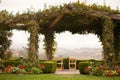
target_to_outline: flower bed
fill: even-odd
[[[3,71],[3,73],[7,73],[11,74],[9,73],[20,74],[34,74],[49,73],[54,73],[56,69],[56,62],[52,61],[44,61],[37,63],[30,63],[29,60],[23,59],[25,60],[18,61],[20,62],[17,66],[13,64],[10,65],[9,63],[9,65],[3,64],[7,66],[4,66]]]
[[[120,76],[120,66],[113,65],[112,67],[109,67],[105,65],[100,65],[102,66],[92,67],[94,66],[89,66],[85,67],[85,72],[89,75],[102,76],[106,76],[110,77],[115,76]]]

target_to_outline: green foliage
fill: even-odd
[[[18,69],[18,73],[23,74],[27,73],[26,72],[26,70],[24,69]]]
[[[91,9],[103,12],[104,10],[104,12],[115,13],[119,13],[119,10],[112,10],[110,6],[104,6],[106,5],[103,6],[94,4],[90,6]]]
[[[42,64],[46,67],[43,69],[43,73],[54,73],[56,70],[56,62],[54,61],[46,61],[42,63],[39,64]]]
[[[5,66],[3,65],[5,64],[0,63],[0,69],[2,69],[3,70]]]
[[[55,39],[55,35],[54,37],[55,34],[56,33],[51,30],[46,30],[44,33],[45,36],[44,41],[44,48],[46,52],[47,56],[48,61],[49,60],[52,60],[53,56],[54,52],[55,54],[56,48],[56,43],[54,39]]]
[[[92,75],[98,76],[102,76],[104,72],[104,70],[107,70],[107,67],[105,66],[98,66],[100,67],[96,66],[98,67],[93,67],[92,70]]]
[[[13,73],[17,74],[18,72],[19,74],[19,68],[17,67],[13,67],[12,72]]]
[[[7,61],[3,61],[3,64],[6,66],[10,65],[15,66],[17,66],[21,63],[19,61],[9,60],[5,60]]]
[[[26,71],[29,72],[31,72],[31,68],[34,67],[38,67],[38,62],[31,63],[29,60],[30,59],[26,59],[20,58],[19,61],[20,62],[19,66],[22,65],[24,66]]]
[[[39,28],[37,23],[33,20],[32,19],[30,24],[33,26],[29,27],[28,31],[30,34],[29,43],[30,41],[29,46],[29,47],[28,51],[29,49],[28,54],[28,59],[29,59],[31,63],[36,62],[38,62],[38,47],[39,49],[38,42],[39,42],[38,37],[38,30]]]
[[[41,71],[40,69],[36,67],[32,67],[31,69],[31,73],[34,74],[38,74],[42,73],[42,69]]]
[[[95,60],[94,65],[95,63],[95,66],[103,65],[104,63],[104,61],[102,60]]]
[[[0,30],[0,58],[3,59],[7,59],[5,58],[6,56],[5,55],[7,54],[7,50],[8,50],[11,44],[10,36],[11,37],[12,36],[12,32],[1,29]]]
[[[0,11],[0,58],[3,59],[4,59],[4,55],[9,48],[11,44],[11,40],[10,37],[12,36],[12,32],[8,30],[11,29],[6,26],[8,25],[3,25],[5,24],[1,22],[5,22],[3,21],[10,19],[12,16],[13,15],[5,10],[2,11]]]
[[[119,76],[120,74],[120,66],[114,65],[111,67],[110,67],[106,65],[102,65],[98,66],[89,66],[84,70],[88,71],[86,72],[90,74],[89,75],[102,76],[109,76],[107,77],[115,76]]]
[[[116,64],[120,66],[120,60],[119,60],[115,62],[117,63]]]
[[[5,53],[4,55],[3,53],[3,59],[6,60],[10,59],[12,57],[13,53],[9,50],[8,49]]]
[[[20,14],[18,13],[14,16],[13,16],[6,11],[0,11],[0,53],[0,57],[3,58],[3,55],[10,45],[10,40],[7,38],[10,37],[10,31],[7,31],[11,29],[26,30],[30,33],[29,43],[29,47],[28,51],[29,55],[29,59],[31,63],[38,62],[38,41],[39,43],[38,37],[38,33],[39,35],[41,33],[45,35],[45,40],[44,38],[45,45],[44,43],[46,53],[49,60],[52,60],[54,52],[55,52],[56,48],[56,44],[54,40],[55,37],[54,36],[55,32],[58,33],[66,31],[69,31],[74,34],[76,33],[80,34],[84,34],[93,33],[99,37],[102,43],[103,47],[104,58],[106,61],[106,63],[110,63],[112,60],[112,63],[116,62],[118,59],[117,54],[120,54],[119,51],[119,45],[117,45],[119,42],[120,41],[118,37],[119,37],[119,30],[116,32],[115,27],[119,28],[120,22],[119,24],[119,20],[117,20],[111,19],[110,15],[114,13],[120,14],[120,12],[117,10],[113,10],[109,7],[96,5],[95,4],[88,6],[82,3],[81,4],[75,3],[71,3],[69,4],[65,4],[62,6],[55,6],[57,7],[52,6],[48,9],[44,9],[43,11],[39,10],[38,12],[34,12],[30,10],[27,11],[27,12]],[[50,25],[54,24],[54,22],[61,14],[62,16],[62,18],[51,28],[50,29]],[[118,36],[114,38],[115,32],[117,33]],[[22,24],[22,27],[17,25],[15,25],[19,23],[20,24]],[[116,51],[113,50],[117,47]],[[94,13],[98,15],[96,15],[94,17]],[[114,44],[115,45],[117,46],[115,48]]]
[[[112,65],[112,64],[115,60],[114,46],[114,25],[112,21],[109,17],[105,16],[102,17],[103,23],[103,31],[100,39],[101,39],[103,47],[104,58],[107,64]]]
[[[85,67],[89,66],[89,62],[79,62],[79,63],[78,67],[81,74],[87,74],[85,71]]]

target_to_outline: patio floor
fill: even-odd
[[[80,74],[79,70],[71,70],[66,69],[62,70],[56,70],[55,74]]]

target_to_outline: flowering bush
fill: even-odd
[[[102,66],[94,67],[89,66],[85,68],[85,71],[90,75],[102,76],[106,76],[110,77],[113,76],[120,75],[120,66],[114,66],[116,65],[112,66],[112,68],[109,67],[105,65],[100,65]]]
[[[28,72],[24,69],[18,69],[18,73],[22,74],[26,74]]]
[[[18,73],[19,68],[17,67],[13,67],[12,72],[13,73],[19,74]]]
[[[85,73],[90,74],[91,74],[92,70],[92,67],[91,66],[87,66],[86,68],[85,66]]]
[[[120,75],[120,69],[119,69],[115,71],[119,74],[117,75]]]
[[[108,76],[109,77],[117,75],[117,72],[113,70],[105,70],[103,74],[105,75],[103,76]]]
[[[36,67],[32,67],[31,69],[31,73],[36,74],[42,73],[42,69],[41,71],[40,69]]]
[[[20,69],[24,69],[26,67],[24,65],[20,65],[19,67]]]
[[[7,73],[21,74],[29,74],[27,73],[35,74],[44,73],[42,72],[47,73],[54,73],[56,69],[56,62],[50,61],[46,61],[38,64],[38,62],[31,63],[30,61],[26,59],[22,59],[18,65],[13,66],[9,65],[4,68],[4,72]]]
[[[39,69],[45,69],[45,65],[41,64],[39,64],[38,68],[39,66]]]
[[[8,65],[9,66],[5,67],[5,72],[8,73],[12,73],[13,67],[14,66]]]

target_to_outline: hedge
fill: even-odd
[[[79,67],[79,72],[82,74],[86,74],[85,69],[85,67],[89,66],[89,62],[87,61],[83,62],[79,62],[78,69]]]
[[[8,61],[3,61],[4,66],[12,65],[13,66],[17,66],[21,63],[19,61],[15,60],[6,60]]]
[[[102,60],[95,60],[95,65],[97,66],[105,64],[104,63],[104,61]]]
[[[57,70],[56,69],[57,66],[55,61],[40,61],[39,63],[44,65],[46,67],[43,69],[43,73],[53,73]]]

